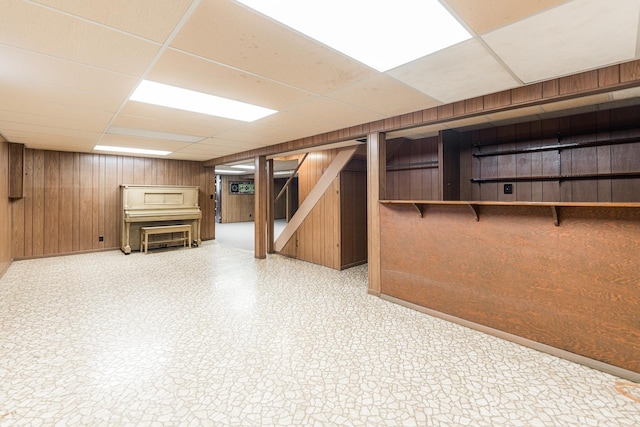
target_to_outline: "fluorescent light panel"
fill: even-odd
[[[215,168],[216,175],[217,174],[245,174],[246,172],[241,170],[237,170],[225,169]]]
[[[255,166],[253,165],[243,164],[239,164],[237,165],[233,165],[230,167],[234,168],[248,170],[254,170],[255,168]]]
[[[171,108],[237,120],[251,122],[273,114],[278,111],[270,109],[212,95],[146,80],[143,80],[131,96],[130,100]]]
[[[436,0],[405,0],[383,1],[359,0],[319,0],[311,1],[289,0],[237,0],[247,6],[355,59],[380,71],[386,71],[396,67],[471,38],[466,29]]]
[[[107,134],[136,137],[153,139],[157,139],[174,141],[192,143],[196,143],[201,141],[207,137],[171,133],[141,129],[110,126],[106,132]]]
[[[125,147],[109,146],[97,145],[94,147],[94,151],[118,152],[119,153],[136,154],[155,155],[164,156],[172,153],[170,151],[156,150],[148,149],[144,149]]]

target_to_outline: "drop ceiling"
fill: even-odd
[[[376,71],[232,0],[3,0],[0,10],[0,133],[10,142],[22,143],[33,149],[91,152],[96,144],[125,146],[173,151],[167,158],[202,161],[347,127],[639,58],[638,52],[640,1],[564,0],[515,1],[511,0],[441,0],[472,35],[471,39],[385,72]],[[275,115],[250,123],[148,105],[127,100],[143,78],[279,110]],[[176,134],[194,137],[197,142],[167,139],[162,134]],[[488,116],[478,120],[483,124],[506,118]],[[354,31],[368,31],[367,26],[354,21]],[[138,136],[121,135],[123,127]],[[591,104],[612,99],[593,99]]]

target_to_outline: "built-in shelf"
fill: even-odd
[[[575,143],[563,143],[551,144],[542,146],[505,150],[481,152],[473,153],[472,156],[478,158],[496,156],[531,153],[549,151],[573,149],[591,147],[636,143],[640,141],[640,137],[633,137],[629,138],[622,138],[596,141]],[[481,144],[473,144],[479,151],[482,146]]]
[[[535,142],[555,138],[558,144],[571,138],[579,137],[587,135],[594,135],[596,132],[601,135],[614,134],[618,132],[639,131],[640,129],[635,122],[625,126],[618,126],[610,128],[601,128],[594,131],[594,129],[586,129],[582,131],[560,132],[553,134],[548,133],[536,135],[509,139],[510,140],[495,141],[479,142],[472,145],[479,150],[485,147],[500,145],[507,143],[518,143]],[[618,143],[626,143],[638,141],[640,138],[639,136],[626,138],[610,138],[607,140],[597,142],[604,142],[604,144],[613,144],[613,141],[621,141]]]
[[[429,161],[425,162],[419,162],[399,164],[389,164],[386,166],[386,170],[389,171],[415,170],[422,169],[433,169],[439,167],[438,161]]]
[[[488,201],[452,201],[430,200],[381,200],[380,203],[386,205],[412,205],[417,211],[422,218],[425,214],[427,206],[431,205],[468,206],[476,221],[480,221],[480,206],[533,206],[548,207],[551,213],[554,225],[559,227],[560,223],[560,209],[574,207],[593,207],[640,208],[640,203],[610,203],[588,202],[510,202]]]
[[[640,178],[640,172],[629,172],[627,173],[605,173],[585,174],[563,175],[528,176],[512,177],[480,178],[471,178],[470,181],[477,184],[488,183],[511,182],[551,181],[559,181],[582,180],[605,179],[619,179]]]

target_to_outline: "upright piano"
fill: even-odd
[[[126,255],[140,248],[140,227],[185,224],[192,225],[192,243],[200,245],[200,225],[202,214],[199,205],[199,186],[162,186],[140,185],[120,185],[122,205],[121,238],[121,249]]]

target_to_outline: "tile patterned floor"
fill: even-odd
[[[0,425],[99,425],[172,426],[177,425],[304,426],[640,426],[640,391],[636,384],[443,321],[367,295],[365,265],[341,272],[277,256],[255,261],[253,253],[206,241],[200,248],[125,255],[117,251],[14,262],[0,282]]]

